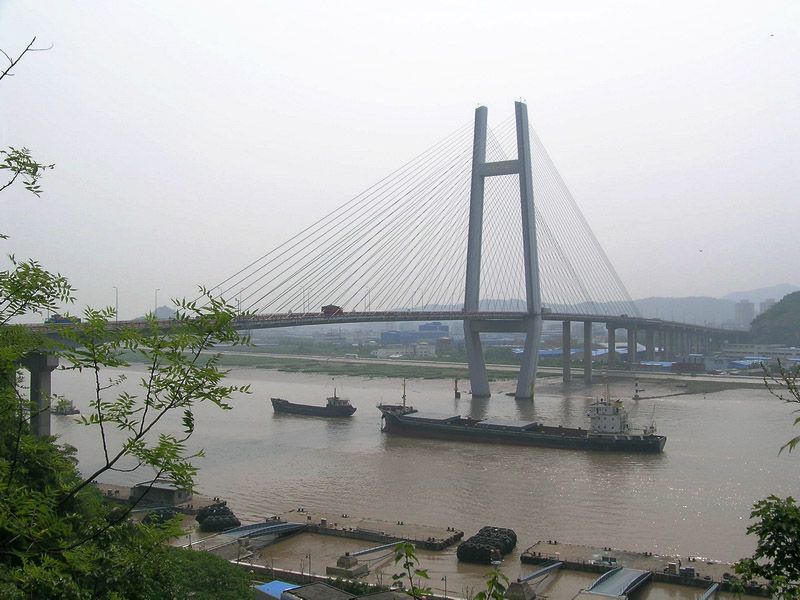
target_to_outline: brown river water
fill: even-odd
[[[390,436],[381,432],[378,402],[400,402],[401,379],[341,377],[336,380],[339,395],[348,397],[358,410],[351,419],[332,420],[273,414],[269,396],[278,396],[300,403],[322,404],[332,390],[330,376],[294,374],[255,368],[236,368],[229,377],[234,384],[251,383],[252,394],[234,399],[232,411],[222,411],[212,406],[198,408],[191,449],[204,449],[205,456],[197,459],[197,488],[205,494],[224,497],[243,522],[299,507],[443,527],[451,525],[470,535],[484,525],[514,528],[519,538],[518,552],[540,540],[555,539],[564,542],[732,561],[752,553],[755,541],[745,534],[752,502],[769,494],[797,496],[800,491],[800,455],[777,451],[793,434],[791,408],[762,390],[733,390],[632,401],[632,383],[616,383],[610,387],[611,396],[625,399],[633,423],[645,425],[654,417],[660,433],[669,437],[662,455],[593,452],[424,440]],[[480,417],[494,416],[586,427],[585,410],[594,399],[606,393],[605,385],[586,387],[579,383],[566,387],[555,377],[537,382],[536,402],[519,402],[504,393],[513,390],[513,382],[494,382],[491,400],[453,399],[452,380],[408,380],[408,403],[423,410]],[[319,572],[344,549],[365,548],[368,544],[300,535],[271,548],[269,559],[286,568],[299,569],[298,557],[313,553],[313,572]],[[442,577],[448,575],[450,592],[476,588],[484,568],[458,566],[452,549],[442,554],[424,553],[434,586],[442,591]],[[53,431],[78,449],[81,470],[87,473],[100,464],[99,433],[62,416],[53,418]],[[86,374],[55,372],[52,391],[68,396],[86,413],[94,382]],[[591,574],[569,573],[552,579],[540,591],[555,598],[570,598],[593,579]],[[697,589],[652,585],[640,595],[648,600],[696,598]],[[147,479],[148,472],[106,474],[104,482],[126,484]],[[503,568],[512,578],[529,569],[520,565],[516,552],[505,559]],[[646,397],[681,392],[667,384],[646,384]],[[122,371],[129,377],[124,387],[133,393],[143,371],[134,367]],[[178,416],[164,425],[178,431]]]

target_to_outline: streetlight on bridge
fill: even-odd
[[[118,302],[118,287],[116,286],[112,286],[115,291],[115,321],[117,322],[119,321]]]

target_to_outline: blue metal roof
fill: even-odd
[[[280,599],[284,591],[295,589],[300,586],[295,584],[277,580],[257,586],[255,589],[269,597],[278,600]]]

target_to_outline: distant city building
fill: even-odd
[[[446,336],[449,332],[449,326],[441,323],[442,322],[433,322],[429,323],[423,324],[418,327],[420,332],[436,332],[438,335],[435,337]]]
[[[437,354],[444,354],[449,353],[453,351],[453,340],[449,337],[442,337],[437,340],[435,346]]]
[[[763,313],[770,309],[770,308],[776,304],[776,300],[772,298],[768,298],[761,302],[759,308],[759,314]]]
[[[406,344],[414,344],[423,341],[435,341],[442,337],[447,337],[449,334],[449,326],[438,322],[419,325],[417,331],[402,331],[398,330],[386,331],[381,334],[381,342],[383,345]]]
[[[735,321],[738,326],[745,327],[749,327],[755,316],[755,307],[754,303],[748,300],[741,300],[735,304]]]
[[[425,358],[429,358],[436,357],[436,345],[431,345],[427,342],[422,342],[415,345],[414,353],[416,357]]]

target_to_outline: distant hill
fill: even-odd
[[[643,317],[656,318],[666,320],[671,320],[688,323],[720,325],[734,321],[735,303],[729,299],[723,299],[708,297],[685,297],[681,298],[667,297],[651,297],[634,301]]]
[[[762,343],[772,343],[800,347],[800,291],[787,295],[767,311],[755,318],[751,325],[751,331],[754,341]]]
[[[756,304],[757,309],[759,303],[767,299],[774,299],[778,301],[786,295],[800,290],[800,287],[792,284],[783,283],[777,285],[753,289],[753,290],[733,292],[724,296],[724,299],[730,300],[736,302],[742,300],[748,300]]]

